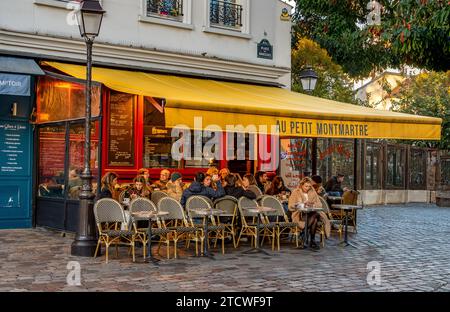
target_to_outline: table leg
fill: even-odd
[[[271,256],[271,255],[259,246],[259,235],[260,223],[260,219],[262,216],[261,214],[257,214],[257,219],[258,217],[257,224],[256,233],[256,237],[255,241],[256,247],[254,247],[248,250],[243,252],[244,254],[249,253],[255,252],[256,253],[260,252],[265,254],[266,255]]]
[[[213,254],[209,253],[209,249],[208,244],[209,241],[208,236],[208,218],[206,217],[205,216],[204,234],[205,235],[204,242],[204,257],[208,257],[213,260],[215,260]]]
[[[148,237],[147,248],[147,259],[144,261],[147,263],[152,263],[155,265],[159,265],[159,263],[158,263],[160,260],[154,257],[153,257],[151,248],[152,230],[152,221],[150,218],[149,222],[149,226],[147,232]]]
[[[309,239],[308,224],[308,214],[306,211],[305,215],[305,219],[304,236],[304,248],[308,248]]]

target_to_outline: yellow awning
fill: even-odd
[[[320,98],[289,91],[281,88],[244,84],[149,73],[93,67],[93,80],[101,82],[108,88],[122,92],[166,99],[165,111],[166,127],[173,127],[182,124],[192,128],[199,127],[199,123],[194,121],[194,117],[202,117],[201,126],[216,125],[226,131],[227,125],[241,125],[251,130],[253,124],[258,131],[265,132],[260,126],[280,125],[280,136],[364,138],[411,139],[440,140],[442,119],[373,109]],[[74,65],[54,62],[45,63],[76,78],[85,79],[85,66]]]

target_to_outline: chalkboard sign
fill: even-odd
[[[2,121],[0,124],[0,175],[14,176],[29,175],[29,125],[26,123],[8,122]]]
[[[108,151],[108,164],[111,166],[134,166],[134,95],[121,93],[111,93],[110,100],[109,138]]]

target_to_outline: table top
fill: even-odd
[[[302,212],[310,212],[317,211],[317,212],[325,210],[323,208],[307,207],[294,207],[298,210]]]
[[[224,211],[223,210],[215,209],[196,208],[195,208],[190,209],[196,213],[196,214],[208,216],[213,215],[220,215],[224,213]]]
[[[363,209],[363,207],[358,205],[347,205],[335,204],[337,205],[332,205],[331,208],[333,208],[345,210],[362,209]]]
[[[344,198],[340,196],[328,196],[325,198],[332,200],[332,201],[341,200]]]
[[[133,217],[136,218],[140,218],[147,219],[159,216],[164,216],[169,214],[169,212],[163,211],[158,212],[152,211],[139,211],[141,212],[136,212],[132,213]]]
[[[271,212],[276,211],[276,209],[269,207],[248,207],[243,209],[247,209],[246,210],[251,212],[258,213]]]

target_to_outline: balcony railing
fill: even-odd
[[[156,16],[154,15],[165,17],[179,19],[183,16],[183,0],[147,0],[147,16]]]
[[[238,29],[242,27],[242,14],[243,6],[230,1],[224,1],[210,0],[210,22],[212,26],[220,26],[230,28]]]

